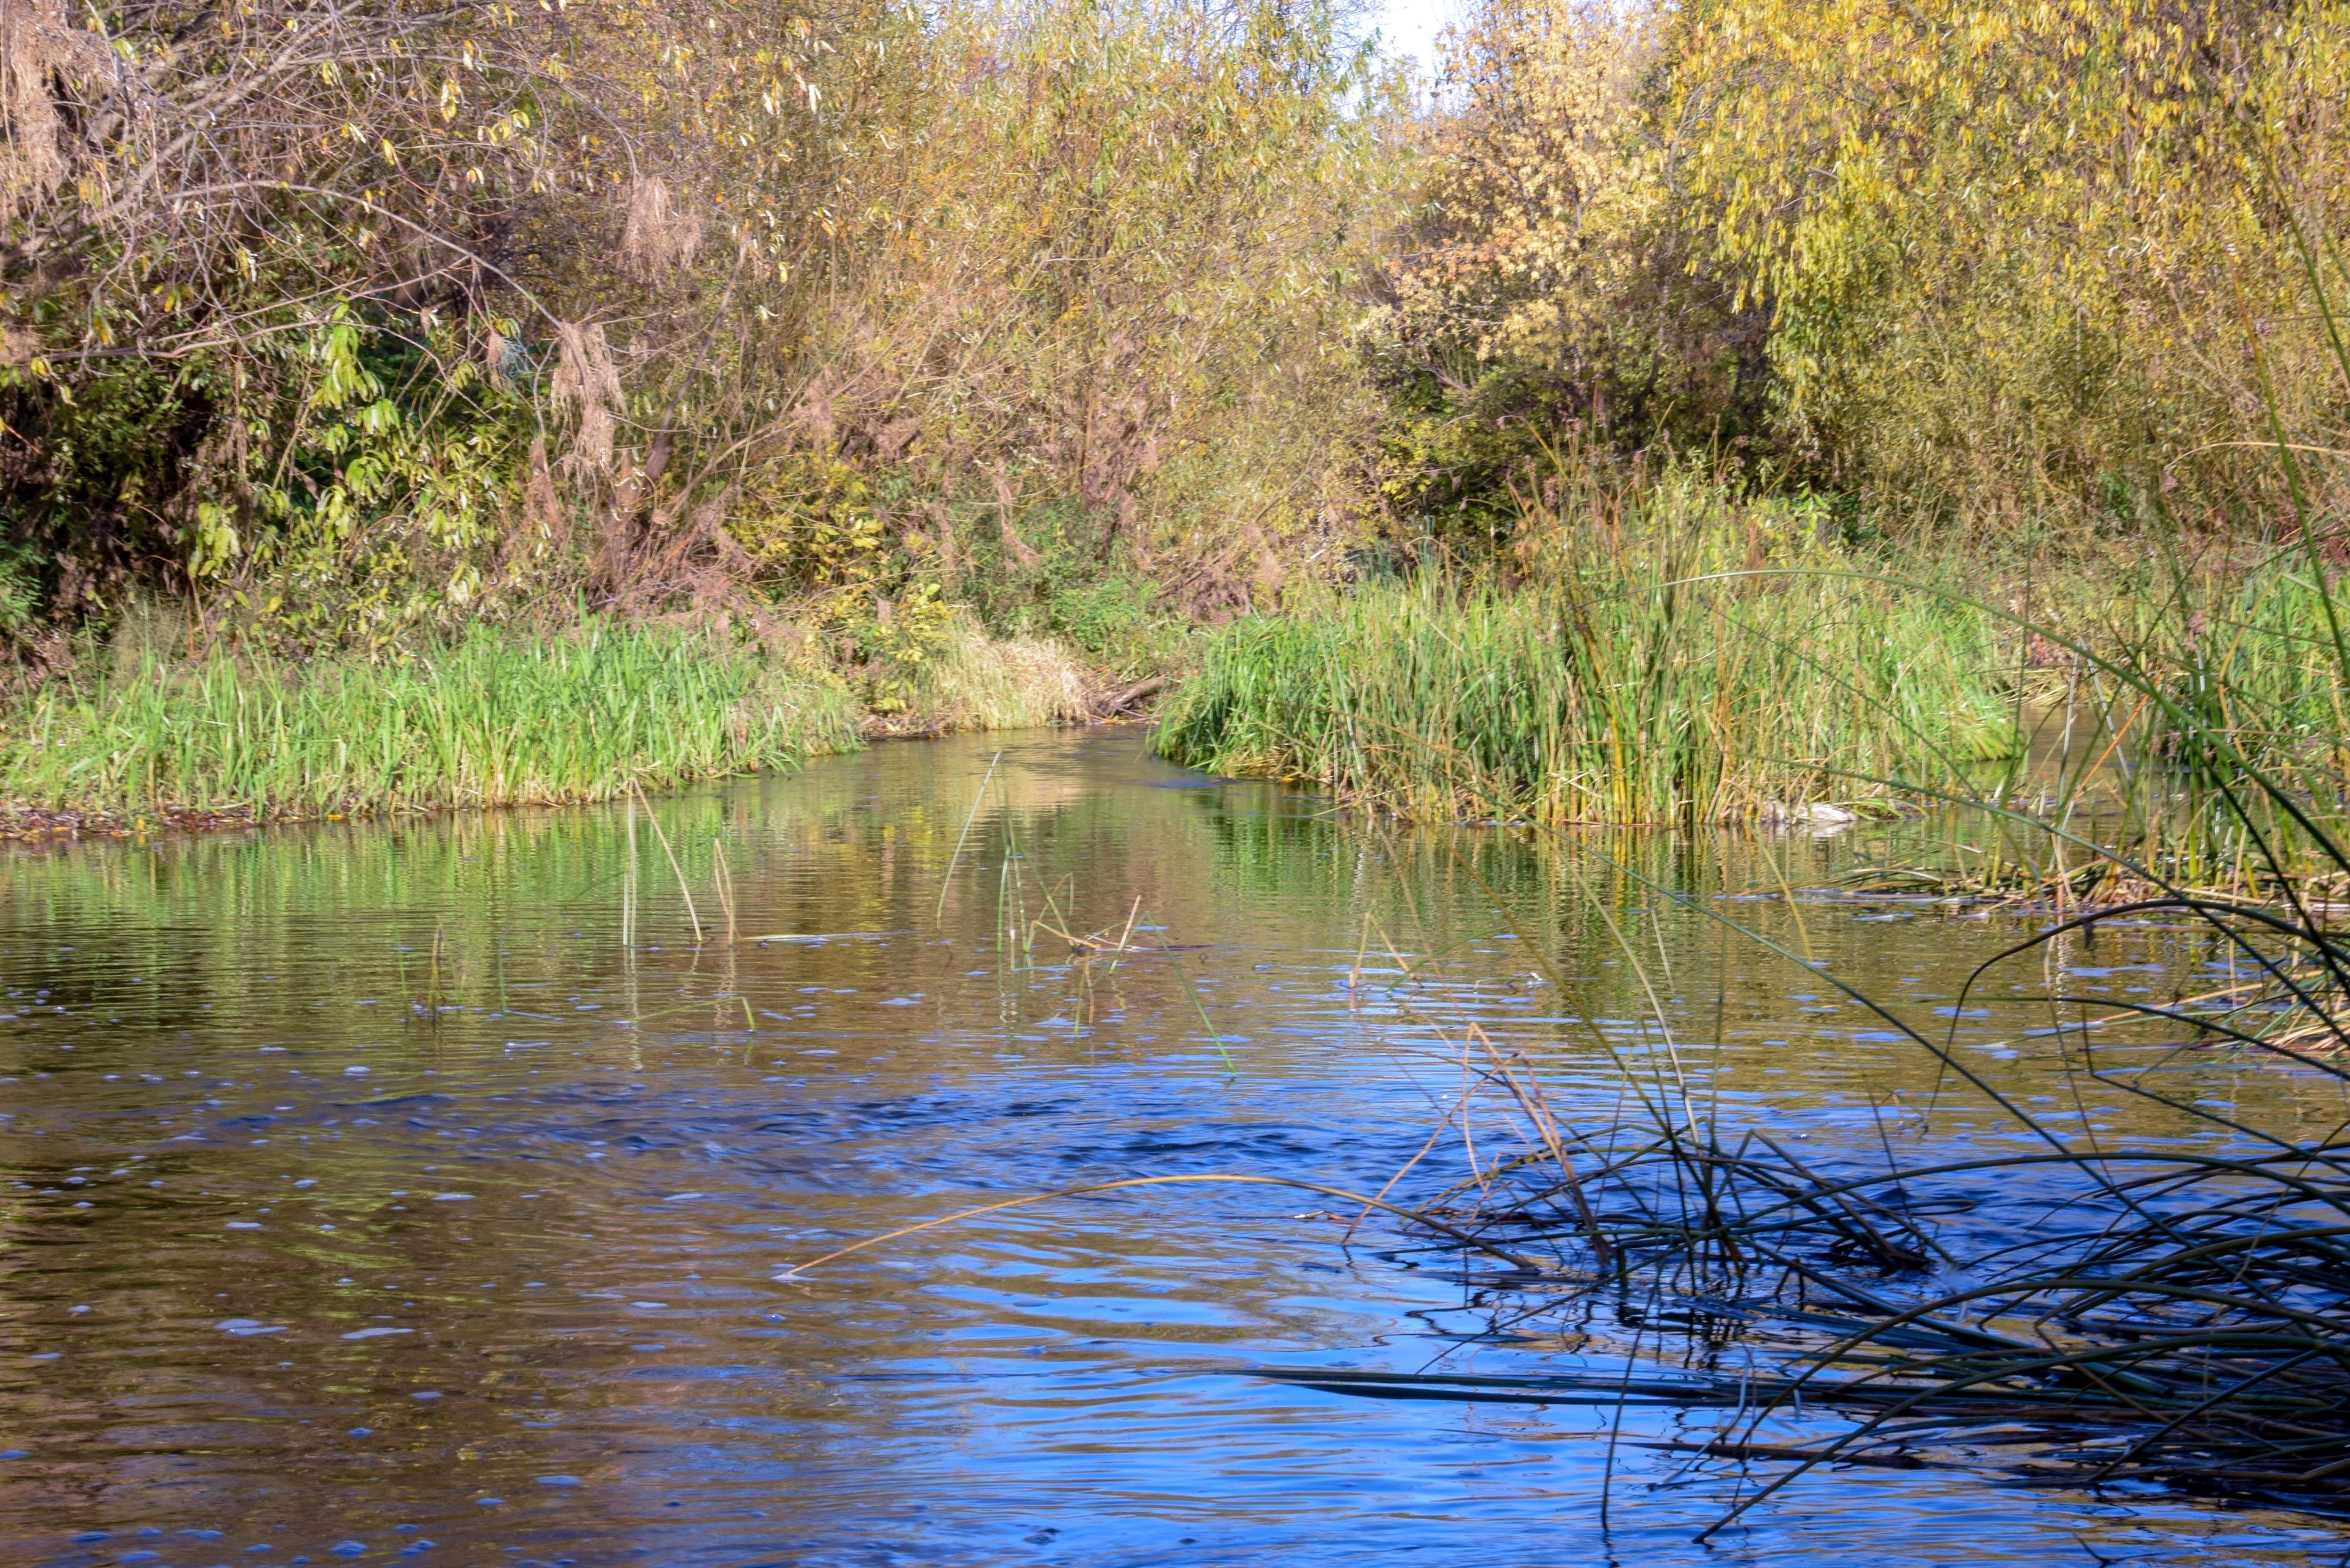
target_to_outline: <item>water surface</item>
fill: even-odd
[[[629,810],[518,813],[9,853],[0,876],[0,1546],[22,1563],[1313,1564],[2284,1563],[2339,1559],[2346,1542],[2321,1521],[2147,1496],[2026,1490],[1961,1470],[1820,1472],[1705,1546],[1690,1541],[1745,1485],[1732,1467],[1638,1445],[1710,1426],[1669,1414],[1347,1399],[1253,1377],[1267,1366],[1524,1371],[1595,1348],[1550,1331],[1475,1343],[1500,1303],[1472,1271],[1378,1223],[1345,1240],[1346,1204],[1294,1189],[1186,1185],[1078,1198],[910,1235],[793,1281],[777,1274],[846,1241],[1000,1198],[1133,1176],[1244,1172],[1373,1190],[1421,1149],[1456,1090],[1466,1028],[1538,1059],[1562,1107],[1596,1112],[1622,1095],[1622,1070],[1693,1077],[1725,1111],[1834,1152],[1877,1142],[2007,1147],[2018,1132],[1835,988],[1658,891],[1681,888],[1952,1038],[1979,1072],[2072,1130],[2150,1141],[2203,1137],[2189,1117],[2137,1096],[2079,1096],[2051,1066],[2049,989],[2088,1002],[2163,996],[2224,978],[2224,960],[2191,930],[2119,929],[1992,975],[1954,1009],[1969,969],[2033,924],[1931,905],[1808,897],[1870,843],[1866,835],[1520,841],[1492,831],[1397,832],[1271,786],[1214,783],[1152,762],[1131,731],[899,744]],[[2158,1062],[2168,1093],[2301,1132],[2339,1124],[2342,1096],[2318,1082],[2216,1055]],[[1482,1158],[1514,1135],[1483,1109],[1461,1119]],[[1421,1187],[1471,1157],[1451,1134],[1412,1179]],[[1086,960],[1067,938],[1151,950]]]

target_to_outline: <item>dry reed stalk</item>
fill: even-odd
[[[631,182],[621,242],[621,253],[629,266],[642,278],[653,279],[689,265],[700,250],[705,226],[701,214],[676,202],[667,183],[655,176],[641,176]]]
[[[646,820],[651,827],[670,866],[682,898],[697,947],[703,942],[703,933],[688,881],[660,822],[639,785],[636,787],[636,799],[645,807]]]

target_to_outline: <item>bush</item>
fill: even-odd
[[[1440,532],[1507,513],[1506,493],[1565,431],[1616,449],[1742,450],[1775,472],[1853,493],[1894,528],[1955,519],[2013,531],[2046,520],[2112,533],[2168,519],[2254,533],[2292,511],[2269,441],[2338,451],[2346,396],[2311,286],[2337,265],[2350,155],[2350,5],[2077,0],[2020,9],[1955,0],[1730,0],[1626,8],[1561,0],[1485,0],[1454,42],[1449,67],[1458,105],[1428,132],[1423,218],[1402,250],[1376,347],[1404,395],[1388,454],[1388,493]]]

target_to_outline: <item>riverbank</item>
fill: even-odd
[[[1243,622],[1210,645],[1199,674],[1174,697],[1159,731],[1164,755],[1209,771],[1311,781],[1351,802],[1423,820],[1632,825],[1784,819],[1831,803],[1865,809],[1906,799],[1903,779],[1949,782],[2011,756],[2018,744],[2011,683],[1988,628],[1922,595],[1831,581],[1732,579],[1711,592],[1627,578],[1593,593],[1588,585],[1546,584],[1507,591],[1436,582],[1363,590],[1295,616]]]
[[[1936,808],[1951,827],[1941,853],[1881,871],[1898,886],[2069,907],[2185,890],[2256,900],[2337,900],[2350,891],[2343,779],[2350,776],[2350,668],[2339,566],[2297,539],[2262,554],[2205,542],[2074,544],[2069,553],[2018,560],[1946,537],[1858,547],[1823,539],[1796,504],[1660,490],[1607,514],[1532,515],[1509,572],[1419,575],[1297,600],[1285,614],[1243,618],[1205,641],[1194,674],[1161,708],[1160,753],[1208,772],[1306,782],[1352,806],[1423,822],[1588,826],[1823,823]]]
[[[489,624],[398,657],[303,659],[222,649],[181,658],[186,637],[126,628],[0,717],[0,836],[89,836],[449,808],[585,803],[803,762],[874,739],[1088,722],[1151,698],[1160,754],[1208,773],[1305,782],[1352,806],[1424,822],[1649,826],[1820,824],[1955,806],[1943,851],[1880,868],[1875,885],[2054,904],[2116,903],[2165,886],[2259,898],[2344,897],[2336,781],[2349,754],[2334,581],[2293,549],[2265,559],[2188,562],[2114,547],[2052,562],[1995,561],[1945,541],[1867,549],[1828,537],[1807,505],[1660,483],[1607,513],[1530,514],[1507,568],[1294,585],[1276,608],[1117,651],[1114,680],[1046,637],[990,635],[974,612],[944,606],[922,636],[848,650],[788,632],[754,638],[725,625],[591,618],[552,630]]]
[[[0,722],[0,836],[88,836],[471,807],[584,804],[766,769],[796,767],[812,756],[854,749],[868,737],[1035,725],[1090,717],[1097,681],[1051,642],[957,633],[922,664],[859,684],[802,649],[785,652],[730,638],[723,629],[590,618],[552,633],[487,626],[399,659],[295,659],[264,651],[214,650],[175,659],[145,644],[97,651],[71,676],[36,689]]]
[[[1977,784],[2023,753],[2022,711],[2035,675],[2011,628],[1967,599],[1996,573],[1991,563],[1936,544],[1889,552],[1851,545],[1816,497],[1751,495],[1711,474],[1682,469],[1648,476],[1560,466],[1518,502],[1509,548],[1476,571],[1426,572],[1297,603],[1287,616],[1241,621],[1208,643],[1196,678],[1170,702],[1159,734],[1166,756],[1212,771],[1307,780],[1353,804],[1422,820],[1634,826],[1796,819],[1822,805],[1865,813]]]

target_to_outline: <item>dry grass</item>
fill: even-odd
[[[928,734],[1018,728],[1085,722],[1093,716],[1093,679],[1060,644],[1046,639],[990,637],[960,620],[938,655],[910,685],[908,708],[902,714],[867,722],[868,734]]]

